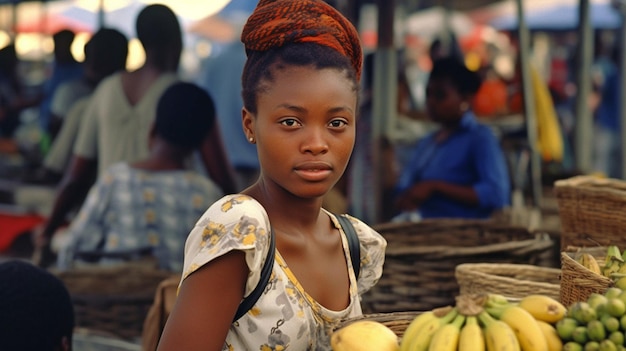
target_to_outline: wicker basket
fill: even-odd
[[[567,246],[578,246],[576,247],[617,245],[621,247],[626,247],[626,236],[624,232],[626,228],[626,217],[623,212],[626,205],[626,182],[614,179],[605,179],[589,176],[578,176],[572,178],[556,181],[554,188],[558,204],[562,230],[561,245],[562,252]]]
[[[466,263],[456,266],[455,275],[460,288],[460,295],[472,294],[493,293],[504,295],[510,300],[520,299],[528,295],[535,294],[540,294],[552,297],[558,300],[559,298],[561,269],[523,264],[493,263]]]
[[[586,301],[592,293],[598,293],[603,294],[606,290],[614,285],[614,281],[602,275],[594,273],[580,264],[576,261],[577,255],[582,252],[587,252],[593,255],[601,266],[604,264],[607,247],[583,248],[576,250],[572,247],[567,247],[568,251],[561,252],[562,271],[560,295],[560,300],[565,306],[569,306],[574,303],[580,301]]]
[[[76,326],[110,333],[124,339],[135,339],[141,336],[143,324],[149,309],[153,302],[156,289],[160,282],[173,275],[173,273],[131,264],[111,267],[85,267],[55,273],[66,285],[70,293],[74,307]]]
[[[386,238],[388,243],[383,273],[378,283],[362,296],[362,305],[365,314],[407,311],[423,311],[446,305],[454,305],[459,289],[455,276],[455,267],[462,263],[485,262],[514,263],[543,265],[551,260],[553,242],[547,235],[533,234],[525,228],[508,226],[487,221],[476,221],[453,219],[444,220],[427,220],[416,223],[387,223],[378,225],[374,228]]]
[[[415,317],[421,313],[419,312],[411,312],[403,311],[405,312],[382,313],[372,314],[368,314],[344,320],[332,328],[331,334],[355,321],[366,320],[375,321],[381,323],[389,328],[401,339],[408,326]]]

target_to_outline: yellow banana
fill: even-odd
[[[409,351],[410,343],[415,337],[417,333],[421,331],[421,330],[429,321],[438,320],[438,318],[433,311],[427,311],[416,316],[411,322],[405,331],[400,344],[400,351]]]
[[[488,313],[511,327],[515,334],[523,351],[548,351],[547,342],[537,323],[537,321],[527,310],[515,305],[511,305],[500,309],[495,308],[487,309]]]
[[[486,351],[521,351],[519,342],[514,332],[510,326],[504,322],[493,318],[485,310],[478,315],[479,321],[483,324],[486,347]]]
[[[546,83],[541,77],[538,71],[535,67],[531,66],[531,81],[535,103],[534,110],[537,124],[538,144],[538,149],[540,150],[543,160],[548,161],[561,161],[563,157],[563,139],[558,120],[558,116],[555,109],[553,101]]]
[[[454,320],[449,324],[442,325],[435,333],[432,338],[428,348],[429,351],[456,351],[458,345],[461,328],[465,321],[465,317],[461,314],[457,314]]]
[[[547,342],[548,348],[549,351],[562,351],[563,343],[556,330],[554,326],[544,321],[538,320],[537,322]]]
[[[548,296],[535,294],[533,295],[528,295],[521,299],[518,306],[527,311],[537,320],[544,321],[550,323],[555,323],[562,319],[566,315],[567,311],[566,307],[555,299]]]
[[[460,334],[459,339],[458,351],[485,351],[485,342],[482,331],[477,321],[477,316],[468,316],[465,324],[461,330]]]
[[[448,324],[458,315],[458,311],[454,307],[449,313],[442,317],[431,320],[426,323],[413,335],[411,339],[406,340],[406,342],[409,342],[409,346],[408,350],[413,351],[427,351],[433,336],[437,331],[441,327]]]
[[[600,267],[597,261],[594,256],[589,253],[582,253],[578,260],[577,261],[583,266],[593,272],[597,274],[602,275],[602,272]]]

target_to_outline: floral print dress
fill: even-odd
[[[347,239],[334,215],[330,214],[334,225],[340,230],[350,278],[350,304],[346,309],[339,311],[326,309],[306,293],[277,250],[272,274],[263,294],[251,310],[232,324],[222,350],[255,350],[268,351],[291,350],[330,350],[329,331],[339,321],[362,314],[359,297],[376,283],[382,274],[386,241],[381,235],[356,218],[349,217],[358,235],[361,249],[361,272],[357,282],[350,258]],[[199,220],[187,239],[185,250],[185,259],[182,279],[212,260],[233,250],[243,250],[250,272],[246,285],[245,296],[249,295],[259,282],[262,268],[270,245],[270,225],[268,216],[261,204],[247,195],[227,195],[212,205]]]

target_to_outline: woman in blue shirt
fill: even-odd
[[[396,189],[398,194],[395,204],[398,210],[404,213],[413,213],[417,211],[422,218],[488,218],[494,211],[510,205],[510,180],[503,153],[497,139],[489,127],[479,123],[471,109],[471,100],[481,84],[480,76],[467,69],[463,63],[454,57],[435,60],[426,89],[427,107],[430,117],[439,124],[440,128],[424,138],[417,144],[412,157],[401,173]]]

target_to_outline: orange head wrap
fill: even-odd
[[[359,36],[357,31],[350,21],[334,8],[323,1],[319,0],[260,0],[256,8],[249,18],[242,32],[241,39],[245,46],[246,50],[263,51],[281,47],[289,43],[300,43],[311,42],[329,47],[349,58],[355,70],[357,79],[360,79],[362,62],[362,51]]]

